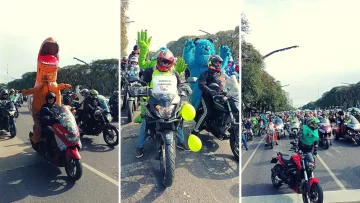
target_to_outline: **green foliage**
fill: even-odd
[[[239,26],[237,26],[234,30],[220,31],[215,34],[211,35],[186,36],[183,36],[177,40],[169,42],[166,46],[169,49],[174,53],[174,55],[178,57],[183,55],[182,54],[185,43],[187,39],[193,39],[198,38],[211,39],[215,41],[215,47],[216,53],[218,53],[219,47],[223,45],[226,45],[230,47],[232,55],[234,59],[234,60],[239,58],[239,37],[240,35],[239,30]]]
[[[121,3],[121,56],[126,56],[127,54],[126,50],[128,45],[127,28],[127,24],[126,22],[130,19],[126,16],[126,12],[127,10],[129,5],[129,1],[127,0],[122,0]]]
[[[66,83],[72,85],[74,90],[76,85],[80,85],[84,88],[94,89],[98,90],[100,94],[109,95],[114,91],[118,89],[119,81],[119,74],[118,59],[107,59],[103,60],[97,60],[90,63],[90,66],[86,65],[77,64],[63,67],[58,69],[57,83]],[[12,88],[20,90],[30,88],[34,86],[36,76],[36,72],[28,72],[22,75],[21,79],[17,79],[12,81],[8,83],[8,88]]]

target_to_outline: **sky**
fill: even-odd
[[[358,8],[360,7],[360,1],[354,0],[348,0],[344,1],[336,0],[275,0],[271,1],[265,0],[243,0],[242,8],[250,23],[250,34],[245,36],[246,40],[251,43],[264,55],[274,50],[291,46],[298,44],[299,48],[293,49],[283,52],[277,53],[265,59],[266,67],[267,71],[284,85],[289,84],[289,86],[282,88],[289,93],[295,107],[304,105],[311,101],[315,101],[325,92],[336,86],[347,85],[341,83],[356,83],[360,81],[360,59],[358,50],[360,46],[360,30],[358,26],[360,15]]]
[[[148,30],[148,35],[152,36],[152,40],[150,50],[154,51],[161,47],[165,47],[168,42],[177,40],[184,35],[202,35],[205,33],[198,31],[201,30],[214,34],[219,31],[226,30],[233,30],[236,26],[240,25],[240,0],[227,0],[226,3],[218,3],[217,1],[197,0],[130,0],[130,7],[127,16],[129,17],[129,21],[136,21],[128,24],[128,35],[129,43],[127,51],[129,55],[137,41],[137,32],[146,29]]]
[[[8,77],[9,81],[15,78],[20,78],[25,72],[36,71],[37,57],[41,44],[47,37],[52,37],[58,42],[59,46],[60,67],[68,65],[73,65],[81,62],[74,60],[73,57],[81,59],[87,62],[100,59],[119,58],[120,52],[120,2],[117,0],[106,0],[98,1],[78,0],[74,1],[68,0],[55,1],[45,0],[38,0],[34,1],[24,0],[14,0],[10,1],[1,1],[0,8],[0,82],[6,82]],[[8,65],[9,72],[7,77],[6,69]]]

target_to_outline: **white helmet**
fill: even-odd
[[[139,63],[138,62],[138,58],[134,56],[134,57],[131,58],[129,62],[131,64],[133,62]]]

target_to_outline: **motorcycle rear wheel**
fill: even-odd
[[[128,113],[128,122],[131,123],[134,119],[134,105],[133,107],[134,102],[132,101],[128,101],[127,109]]]
[[[321,186],[317,183],[313,183],[311,187],[310,188],[310,196],[305,189],[302,195],[303,201],[305,203],[317,202],[318,203],[323,203],[323,191]],[[316,192],[316,194],[313,193]]]
[[[103,134],[103,138],[107,145],[113,147],[118,145],[119,143],[119,132],[117,128],[115,126],[111,125],[108,128],[107,126],[105,130],[104,128]],[[112,131],[115,132],[113,136],[109,134],[110,132],[108,131]],[[111,143],[110,141],[111,139],[112,141]],[[113,140],[116,139],[114,142]]]
[[[80,179],[82,175],[82,165],[80,161],[81,160],[75,159],[72,157],[70,157],[68,161],[65,164],[65,170],[68,177],[71,181],[76,181]]]
[[[239,133],[238,129],[232,130],[233,133],[230,136],[230,147],[234,156],[235,156],[236,160],[239,161]]]

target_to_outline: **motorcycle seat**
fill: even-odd
[[[282,161],[286,164],[284,165],[289,165],[291,162],[291,158],[287,159],[283,157],[282,156]]]
[[[283,156],[289,156],[289,154],[287,154],[279,152],[280,155]]]

